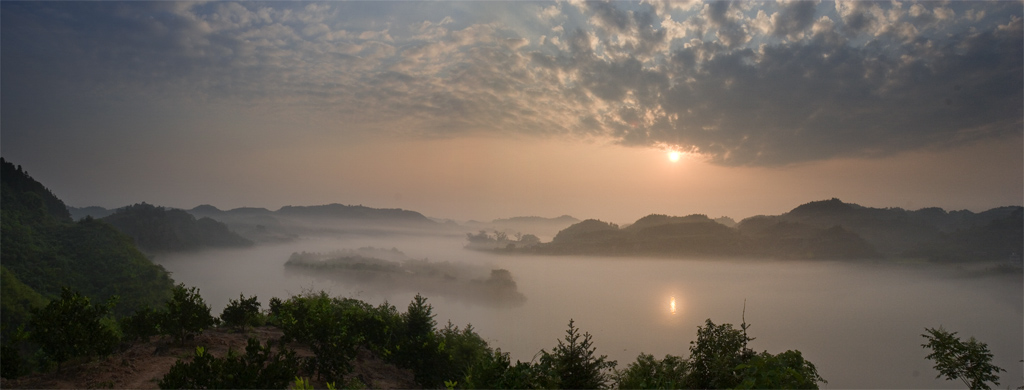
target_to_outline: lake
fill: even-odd
[[[374,236],[305,239],[285,244],[156,256],[155,262],[163,265],[177,282],[197,287],[216,315],[238,294],[257,295],[265,308],[270,297],[285,297],[311,290],[360,299],[375,305],[387,300],[403,311],[418,291],[378,281],[343,281],[324,274],[286,271],[284,264],[293,252],[323,252],[364,247],[396,248],[415,259],[463,264],[472,272],[484,273],[493,268],[509,269],[526,301],[518,306],[493,304],[450,293],[427,296],[440,327],[449,321],[461,327],[469,323],[493,346],[510,353],[513,360],[531,361],[540,349],[550,350],[564,334],[571,317],[582,330],[592,334],[595,348],[624,367],[644,351],[660,358],[667,354],[688,356],[689,343],[706,319],[739,326],[744,317],[750,326],[750,348],[775,354],[794,348],[816,365],[828,388],[958,388],[963,383],[934,378],[937,374],[922,347],[924,328],[942,326],[965,339],[971,335],[989,345],[996,365],[1008,370],[1000,375],[1000,388],[1024,385],[1021,362],[1024,348],[1024,282],[1019,274],[976,274],[950,266],[819,261],[618,258],[566,256],[507,256],[464,250],[465,236]]]

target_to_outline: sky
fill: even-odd
[[[185,209],[207,203],[223,209],[336,203],[416,210],[430,217],[483,220],[531,215],[553,217],[564,214],[626,224],[648,214],[728,216],[738,219],[760,214],[780,214],[808,201],[836,198],[870,207],[969,209],[975,211],[1024,203],[1024,3],[1018,1],[764,2],[689,1],[433,2],[30,2],[0,1],[0,155],[25,169],[71,206],[116,207],[141,202]]]

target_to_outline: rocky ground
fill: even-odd
[[[215,356],[225,356],[230,348],[237,352],[244,352],[248,337],[255,336],[263,343],[269,340],[277,340],[283,333],[275,327],[259,327],[244,333],[235,333],[225,329],[215,329],[206,332],[180,346],[167,337],[154,338],[146,343],[139,342],[126,349],[105,358],[88,361],[71,361],[65,363],[60,373],[53,372],[33,374],[13,380],[2,379],[0,388],[7,389],[23,388],[30,389],[73,389],[96,388],[137,389],[157,389],[159,381],[179,359],[188,359],[194,356],[195,346],[202,346]],[[361,349],[353,363],[353,371],[350,376],[375,389],[404,389],[417,387],[411,370],[398,368],[381,360],[365,349]],[[298,356],[312,356],[312,352],[302,345],[296,344],[289,347],[296,350]],[[317,388],[326,388],[325,384],[313,382]]]

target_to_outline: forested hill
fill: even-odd
[[[102,219],[134,239],[136,244],[143,250],[152,252],[197,250],[205,248],[228,247],[244,247],[253,245],[253,242],[238,235],[221,222],[205,217],[198,219],[185,210],[171,209],[142,203],[121,208]]]
[[[923,257],[933,260],[967,261],[972,260],[1019,260],[1024,242],[1024,225],[1021,220],[1022,206],[1000,207],[977,213],[966,210],[948,211],[935,207],[916,210],[907,210],[900,208],[879,208],[865,207],[834,198],[800,205],[789,212],[775,217],[758,217],[766,220],[757,223],[792,224],[801,224],[819,228],[841,226],[861,236],[881,253],[890,256]]]
[[[284,206],[275,213],[290,216],[344,219],[374,221],[389,221],[430,225],[438,224],[418,212],[401,209],[383,209],[373,208],[357,205],[328,204],[316,206]]]
[[[936,207],[912,211],[896,208],[871,208],[831,199],[803,204],[784,214],[776,216],[758,216],[745,219],[732,228],[700,214],[681,217],[649,215],[624,228],[597,220],[585,220],[560,231],[551,242],[523,248],[507,248],[512,251],[533,253],[683,256],[724,256],[790,258],[923,258],[934,261],[960,261],[993,260],[1020,263],[1024,237],[1023,207],[1018,206],[997,208],[979,213],[964,210],[947,212]]]
[[[47,299],[58,296],[63,285],[101,302],[115,295],[120,297],[115,308],[116,313],[127,314],[145,305],[158,305],[169,298],[173,283],[166,271],[149,260],[136,248],[131,239],[108,224],[89,217],[73,223],[63,202],[21,168],[0,158],[0,194],[2,198],[0,202],[0,253],[3,282],[0,293],[0,323],[6,336],[25,320],[31,307],[40,305]]]

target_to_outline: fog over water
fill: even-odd
[[[800,261],[508,256],[464,250],[465,236],[347,236],[341,238],[310,238],[279,245],[260,245],[247,249],[159,255],[154,260],[171,272],[174,280],[196,287],[218,315],[230,298],[257,295],[264,306],[272,295],[283,298],[309,290],[324,290],[333,295],[357,298],[376,305],[386,300],[403,310],[422,286],[393,285],[382,279],[363,281],[286,270],[284,264],[293,252],[324,252],[365,247],[396,248],[411,258],[439,262],[461,263],[471,270],[507,269],[526,300],[520,305],[493,305],[442,289],[426,294],[441,327],[449,320],[460,327],[470,322],[492,346],[511,353],[513,359],[530,361],[541,348],[550,350],[563,335],[571,317],[582,330],[592,333],[598,354],[606,354],[623,368],[643,352],[662,357],[666,354],[689,356],[688,347],[705,319],[738,326],[744,318],[750,323],[751,349],[778,353],[794,348],[815,364],[830,388],[955,388],[962,383],[938,379],[922,346],[924,328],[943,326],[964,338],[973,336],[989,345],[996,365],[1008,370],[1000,375],[1000,387],[1023,385],[1021,362],[1024,337],[1022,282],[1020,275],[980,275],[950,267],[927,264],[889,264],[819,261]]]

